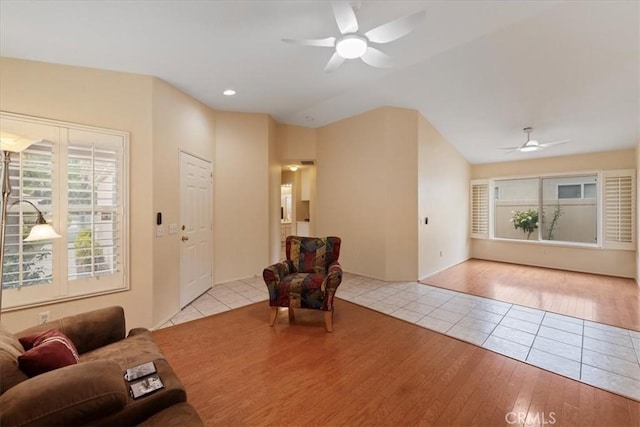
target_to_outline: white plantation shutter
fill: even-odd
[[[8,205],[7,230],[5,246],[4,274],[3,289],[52,283],[53,278],[53,250],[51,241],[23,242],[38,218],[36,210],[27,203],[14,203],[20,200],[27,201],[34,204],[48,220],[51,216],[51,212],[53,208],[52,185],[53,146],[51,142],[43,141],[32,145],[26,150],[18,154],[13,154],[10,166],[10,180],[12,188],[11,196]]]
[[[485,180],[480,181],[471,181],[471,204],[471,237],[481,238],[485,238],[489,237],[489,183]]]
[[[630,170],[622,170],[620,171],[605,171],[603,174],[602,192],[603,196],[603,246],[607,248],[618,249],[635,249],[635,223],[634,219],[635,215],[635,186],[634,171]]]
[[[95,142],[95,134],[88,138],[71,132],[67,155],[68,163],[67,177],[68,223],[69,231],[67,237],[68,263],[68,276],[69,280],[113,274],[117,273],[120,262],[122,239],[122,205],[120,197],[122,183],[119,175],[122,167],[122,151],[116,140],[111,144],[106,141]]]

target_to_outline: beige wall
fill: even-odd
[[[386,280],[416,280],[418,275],[417,260],[418,249],[416,228],[417,213],[417,112],[392,108],[380,108],[319,128],[317,140],[317,174],[316,235],[339,235],[343,241],[341,263],[346,271]]]
[[[17,330],[37,323],[37,313],[44,310],[50,311],[52,319],[110,305],[120,305],[124,307],[128,326],[153,326],[153,202],[152,198],[153,184],[151,107],[153,78],[145,76],[50,64],[6,58],[0,58],[0,109],[4,111],[125,131],[130,132],[130,271],[131,289],[127,291],[66,302],[2,313],[2,321],[9,329]]]
[[[276,124],[277,154],[282,163],[286,165],[289,162],[295,160],[314,160],[316,157],[317,133],[315,128],[308,128],[297,126],[281,124]]]
[[[637,204],[636,209],[636,229],[637,233],[636,244],[636,281],[640,287],[640,138],[636,147],[636,165],[637,171],[636,184],[636,200]]]
[[[385,244],[386,217],[384,196],[386,163],[384,158],[385,148],[385,110],[379,109],[322,127],[318,129],[317,161],[317,207],[316,230],[319,235],[332,235],[342,237],[341,264],[346,271],[382,279],[386,279]]]
[[[171,222],[181,226],[180,209],[180,150],[214,164],[215,146],[215,118],[214,111],[160,79],[153,78],[152,120],[153,138],[153,213],[162,212],[164,233],[164,237],[154,238],[153,249],[153,325],[159,326],[175,314],[180,308],[180,265],[181,233],[168,234],[168,226]]]
[[[270,262],[270,242],[274,218],[270,211],[270,189],[278,180],[271,177],[269,158],[270,116],[263,114],[216,112],[216,164],[214,170],[214,252],[215,256],[214,271],[214,282],[219,283],[259,275]]]
[[[418,233],[419,237],[419,277],[423,278],[468,259],[470,251],[468,214],[469,204],[468,190],[470,175],[470,165],[442,136],[424,117],[419,116],[419,153],[418,157],[419,171],[418,189],[419,217]],[[424,222],[428,216],[428,225]]]
[[[471,256],[476,258],[530,265],[626,277],[637,277],[637,251],[610,250],[600,249],[566,247],[530,242],[511,242],[471,239]],[[479,179],[537,174],[636,168],[636,152],[632,149],[625,150],[519,161],[489,164],[473,165],[471,169],[471,179]]]
[[[269,117],[268,122],[269,172],[269,216],[268,220],[269,234],[269,242],[268,263],[272,264],[280,260],[280,215],[281,197],[280,193],[281,177],[281,165],[278,154],[277,136],[276,132],[277,126],[275,121]]]
[[[309,208],[309,219],[310,217],[309,232],[310,236],[317,236],[316,230],[317,206],[317,167],[311,165],[309,168],[310,193]]]
[[[623,150],[567,156],[552,157],[537,159],[473,165],[471,169],[472,179],[480,179],[496,177],[503,177],[565,172],[571,172],[620,169],[636,169],[634,148],[629,150]]]
[[[379,196],[378,203],[383,209],[385,229],[385,263],[386,273],[385,280],[414,280],[418,279],[418,167],[418,121],[419,115],[417,111],[397,108],[384,108],[385,118],[384,151],[379,154],[386,167],[382,171],[385,181],[382,193],[378,193],[379,189],[374,187],[368,189]]]

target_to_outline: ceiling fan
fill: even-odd
[[[425,17],[425,10],[385,23],[362,34],[358,33],[359,25],[353,8],[349,1],[333,1],[331,4],[337,25],[341,35],[337,37],[330,37],[319,39],[282,39],[284,42],[307,46],[322,47],[330,47],[336,50],[325,67],[324,72],[331,72],[338,68],[346,59],[354,59],[359,58],[368,65],[383,68],[392,66],[392,57],[371,46],[371,43],[384,44],[397,40],[414,30]]]
[[[545,143],[539,143],[538,141],[531,139],[532,127],[526,127],[522,130],[527,134],[527,140],[522,145],[515,147],[508,147],[498,148],[501,150],[506,150],[509,152],[519,151],[520,152],[531,152],[538,151],[551,146],[556,145],[563,144],[570,141],[568,139]]]

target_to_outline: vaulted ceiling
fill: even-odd
[[[393,68],[374,68],[357,59],[347,61],[332,74],[322,71],[333,52],[332,48],[301,46],[283,43],[282,38],[318,38],[340,35],[328,1],[25,1],[1,0],[0,5],[0,52],[2,56],[152,75],[161,78],[217,110],[268,113],[281,123],[317,127],[384,105],[419,110],[471,163],[478,163],[633,148],[640,138],[640,6],[634,1],[352,1],[362,32],[395,19],[424,9],[427,18],[413,33],[391,43],[375,46],[394,58]],[[570,139],[567,143],[534,153],[504,152],[498,148],[521,145],[526,139],[522,128],[533,126],[533,137],[541,142]],[[221,93],[229,87],[238,92],[231,98]]]

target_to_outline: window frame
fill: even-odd
[[[487,183],[489,193],[494,194],[495,182],[504,180],[527,179],[537,178],[538,179],[592,175],[596,175],[597,209],[597,223],[596,227],[597,242],[593,243],[547,240],[540,238],[534,240],[514,239],[495,236],[495,199],[490,197],[485,208],[489,214],[487,220],[488,233],[486,235],[470,233],[471,238],[517,243],[586,248],[601,249],[636,250],[636,207],[636,171],[632,169],[623,169],[619,170],[596,170],[561,172],[540,174],[530,174],[514,176],[505,176],[471,180],[470,190],[475,185]],[[605,206],[605,189],[604,180],[611,177],[629,177],[631,181],[631,237],[631,242],[605,241],[604,230],[607,225],[604,214]],[[473,199],[471,195],[470,216],[473,210],[478,208],[473,206]],[[584,185],[581,185],[581,198],[584,198]],[[538,206],[540,207],[542,194],[538,195]]]
[[[575,182],[577,183],[572,183],[556,184],[556,199],[570,200],[585,199],[590,198],[585,196],[585,185],[596,185],[596,193],[598,192],[598,188],[597,183],[593,183]],[[569,186],[580,186],[580,197],[572,198],[564,197],[560,197],[560,187],[566,187]],[[540,177],[543,178],[545,177]]]
[[[52,142],[55,153],[51,161],[60,164],[68,159],[64,156],[70,143],[69,134],[71,130],[88,132],[120,138],[118,144],[122,154],[119,160],[121,164],[117,176],[123,182],[119,188],[120,209],[116,209],[121,213],[122,241],[119,247],[121,252],[119,268],[121,278],[114,282],[109,276],[97,277],[91,284],[91,289],[87,290],[68,278],[67,261],[68,263],[67,222],[66,187],[60,178],[66,173],[66,166],[59,166],[53,178],[52,189],[52,197],[56,199],[56,206],[50,214],[50,221],[53,227],[63,237],[52,240],[53,252],[53,276],[52,283],[3,289],[3,303],[2,312],[6,312],[66,301],[83,299],[106,294],[128,291],[130,287],[130,218],[129,202],[130,170],[129,166],[130,156],[129,132],[19,114],[0,111],[0,119],[6,123],[13,122],[13,126],[35,127],[50,130],[43,139]],[[15,192],[10,197],[11,202],[18,200]],[[12,163],[16,161],[14,153]]]

